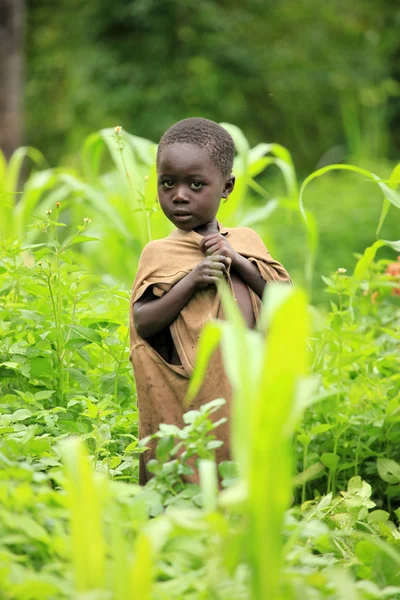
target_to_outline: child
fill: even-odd
[[[136,381],[139,412],[139,436],[145,437],[157,431],[161,422],[183,426],[183,402],[195,361],[197,342],[203,325],[208,321],[222,316],[219,296],[216,287],[217,282],[224,277],[228,281],[248,327],[252,329],[256,324],[264,288],[268,281],[290,282],[290,278],[282,265],[271,257],[258,235],[249,228],[226,228],[217,222],[216,215],[222,198],[227,199],[234,188],[235,179],[232,173],[234,154],[234,143],[227,131],[213,121],[201,118],[189,118],[174,124],[161,138],[157,155],[158,195],[160,205],[165,215],[177,228],[167,238],[150,242],[143,251],[133,289],[131,303],[131,357]],[[216,413],[217,420],[223,416],[229,418],[231,389],[223,368],[221,356],[218,350],[212,358],[201,390],[189,409],[196,409],[203,404],[216,398],[223,397],[228,403]],[[217,428],[217,437],[225,443],[217,451],[216,461],[229,460],[229,422]],[[148,479],[146,464],[154,455],[153,448],[141,455],[140,483],[144,484]]]

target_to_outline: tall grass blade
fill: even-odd
[[[153,584],[153,570],[154,572],[153,563],[154,559],[151,544],[149,538],[145,533],[141,532],[138,536],[135,546],[135,553],[133,563],[129,574],[131,594],[130,596],[130,600],[153,600],[152,590]]]
[[[279,200],[275,199],[270,199],[264,206],[257,208],[253,208],[248,211],[245,217],[241,220],[239,225],[242,227],[251,227],[259,223],[265,222],[276,210],[279,206]]]
[[[128,545],[123,533],[122,525],[117,507],[114,507],[114,518],[112,522],[111,533],[111,545],[113,560],[113,600],[131,600],[132,597],[129,582],[127,575],[129,571],[128,554]]]
[[[61,201],[65,200],[70,192],[67,188],[57,187],[58,181],[57,169],[47,169],[33,173],[25,184],[22,193],[15,206],[13,218],[15,235],[21,237],[25,236],[31,241],[38,234],[38,230],[33,229],[27,234],[26,229],[33,219],[33,215],[37,209],[43,215],[46,209],[54,207],[56,201]]]
[[[189,406],[199,391],[203,382],[210,359],[221,340],[221,327],[215,323],[207,323],[203,329],[198,344],[196,363],[189,385],[186,398],[184,402],[185,406]]]
[[[15,206],[21,203],[18,199],[17,195],[19,182],[23,165],[25,158],[30,158],[34,164],[43,169],[46,167],[46,162],[42,154],[34,148],[28,147],[21,147],[16,150],[11,157],[7,166],[3,153],[0,156],[0,239],[15,237],[21,234],[20,220],[15,218]]]
[[[383,202],[379,221],[376,233],[376,236],[378,236],[381,229],[386,218],[391,205],[390,201],[385,197]],[[388,185],[391,189],[395,190],[398,188],[400,179],[400,164],[398,164],[393,170],[390,176],[388,181]]]
[[[120,135],[123,141],[123,150],[122,155],[119,148],[117,138],[114,129],[105,129],[100,131],[100,134],[103,139],[120,174],[121,180],[125,182],[128,188],[130,184],[135,192],[140,191],[142,180],[139,169],[130,145],[128,139],[126,132],[122,131]]]
[[[208,512],[214,511],[217,506],[217,500],[218,482],[216,465],[214,461],[210,460],[203,460],[205,459],[199,461],[199,467],[200,485],[202,497],[203,508]]]
[[[7,184],[9,192],[15,193],[17,189],[18,183],[25,158],[29,158],[39,169],[45,169],[47,165],[46,161],[42,153],[38,150],[32,147],[20,147],[12,155],[9,162],[7,172]]]
[[[81,153],[82,158],[83,170],[84,175],[88,180],[92,181],[99,177],[100,171],[101,160],[104,154],[105,146],[104,141],[99,132],[95,132],[87,137],[84,142]]]
[[[281,531],[284,512],[289,506],[291,494],[292,464],[291,429],[288,425],[294,405],[296,387],[300,378],[305,376],[308,368],[307,345],[307,338],[309,334],[309,320],[305,295],[301,290],[294,290],[275,311],[271,323],[265,350],[259,391],[251,415],[251,451],[249,481],[249,547],[252,572],[252,582],[253,598],[259,600],[266,598],[272,600],[276,598],[277,588],[282,561],[282,546]]]
[[[220,123],[221,126],[225,128],[232,137],[234,141],[237,154],[234,161],[233,172],[236,178],[235,187],[233,191],[226,202],[221,204],[218,216],[220,219],[229,224],[232,217],[236,212],[239,206],[245,199],[247,192],[248,168],[248,163],[250,146],[242,131],[237,126],[227,123]]]
[[[247,480],[250,458],[249,451],[252,433],[249,417],[249,411],[259,390],[259,378],[262,365],[263,344],[262,337],[258,332],[246,328],[242,315],[231,293],[225,284],[219,287],[224,313],[228,321],[220,324],[222,332],[221,344],[224,362],[224,367],[233,389],[233,399],[231,421],[232,454],[234,459],[238,464],[240,475]]]
[[[366,277],[368,270],[374,259],[378,249],[385,245],[385,240],[377,240],[374,244],[366,249],[356,265],[353,274],[356,280],[361,281]]]
[[[65,486],[67,496],[71,534],[71,548],[75,585],[78,592],[83,592],[102,589],[104,585],[105,569],[105,544],[102,517],[102,509],[105,480],[95,478],[89,463],[87,451],[82,441],[77,438],[71,438],[62,442],[62,453],[65,466],[65,473],[66,477]]]
[[[301,185],[299,196],[299,209],[307,228],[309,250],[306,259],[305,276],[308,287],[311,289],[312,279],[316,255],[318,247],[318,239],[316,233],[316,226],[309,213],[305,210],[304,199],[304,193],[309,184],[315,179],[330,171],[337,170],[344,170],[354,172],[362,175],[379,186],[384,196],[384,201],[378,226],[377,235],[383,224],[388,212],[388,203],[400,208],[400,195],[394,188],[394,180],[400,175],[396,168],[389,181],[389,185],[373,173],[368,170],[351,165],[339,164],[334,164],[319,169],[308,176]],[[388,241],[388,246],[397,243]]]

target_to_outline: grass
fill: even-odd
[[[82,174],[59,169],[32,173],[14,210],[25,216],[16,229],[2,235],[0,259],[0,465],[0,589],[5,600],[67,599],[150,599],[287,600],[301,598],[400,598],[399,510],[400,480],[398,425],[400,416],[398,265],[395,253],[384,255],[385,242],[372,239],[356,259],[347,257],[346,269],[324,273],[325,309],[315,308],[302,288],[268,288],[259,331],[247,331],[230,296],[221,289],[227,321],[209,324],[202,333],[191,394],[200,383],[213,348],[220,342],[234,391],[232,422],[234,462],[219,466],[222,490],[218,489],[213,450],[217,443],[209,416],[219,405],[214,402],[189,415],[182,431],[165,425],[157,434],[157,456],[153,479],[142,489],[137,485],[139,454],[135,387],[128,359],[127,336],[129,293],[123,280],[132,279],[140,250],[149,238],[167,234],[168,227],[154,203],[154,146],[124,132],[105,131],[90,137],[84,145]],[[263,228],[280,214],[293,215],[293,225],[305,241],[316,242],[300,220],[295,172],[288,151],[276,145],[261,145],[251,150],[240,131],[230,126],[237,145],[239,184],[232,204],[223,206],[220,220]],[[176,445],[187,442],[186,457],[197,449],[202,458],[200,486],[184,484],[179,474],[190,468],[176,453]],[[272,163],[283,175],[284,193],[268,200],[259,176]],[[385,193],[380,227],[391,203],[390,216],[397,212],[394,173],[379,185]],[[303,186],[303,199],[314,199],[313,192]],[[12,221],[9,203],[4,214]],[[113,163],[104,151],[108,147]]]

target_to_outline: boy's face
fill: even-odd
[[[161,208],[168,219],[178,228],[184,230],[192,230],[214,220],[222,197],[227,198],[234,186],[234,176],[226,177],[213,163],[207,150],[192,144],[184,143],[176,143],[165,146],[160,153],[157,167],[158,181],[158,195]]]

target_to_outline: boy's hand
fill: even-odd
[[[196,289],[204,288],[214,284],[215,286],[218,281],[224,278],[227,274],[227,270],[229,266],[230,262],[226,256],[214,254],[203,259],[191,272],[187,277],[189,277],[193,280],[193,284]]]
[[[208,255],[215,255],[215,254],[226,257],[230,260],[230,263],[235,263],[238,256],[238,254],[232,247],[229,243],[226,238],[219,233],[204,236],[200,244],[200,249]]]

